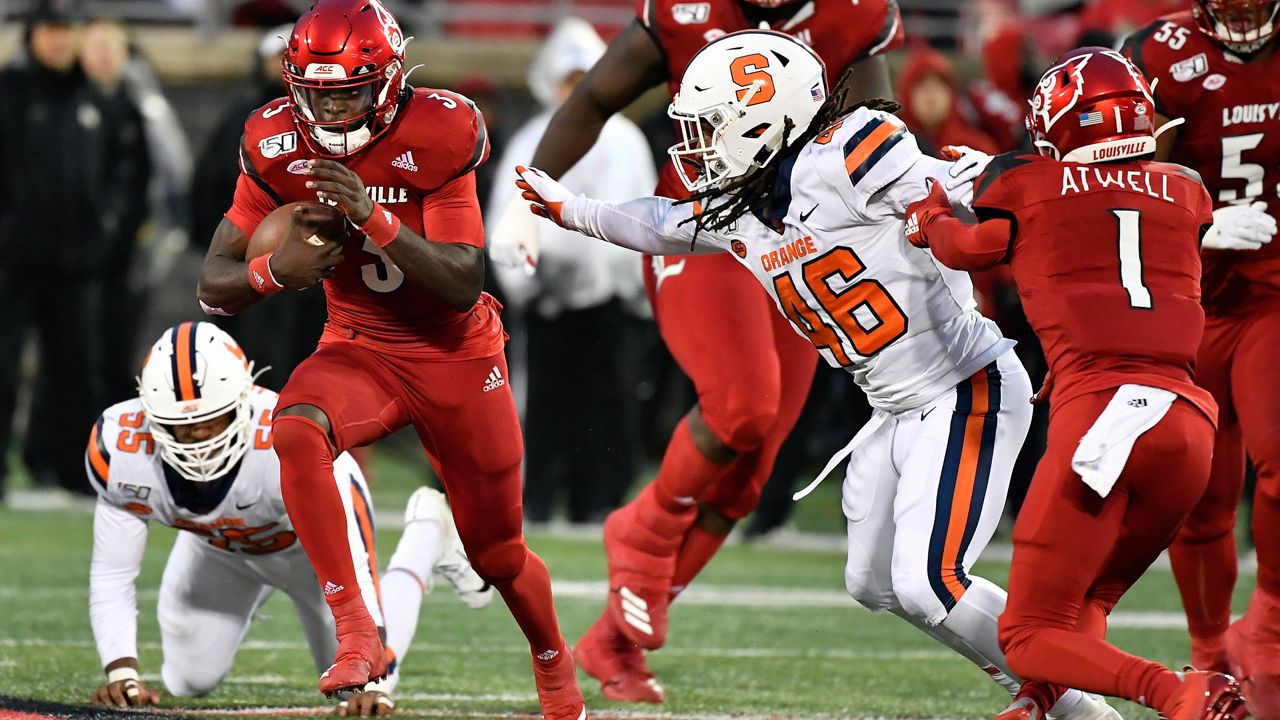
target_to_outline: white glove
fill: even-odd
[[[1215,250],[1257,250],[1272,240],[1277,230],[1277,221],[1266,212],[1266,203],[1258,201],[1248,205],[1228,205],[1213,211],[1214,224],[1203,240],[1201,248]]]
[[[517,166],[516,170],[520,178],[515,184],[522,190],[523,199],[530,202],[530,211],[534,214],[550,219],[558,225],[567,229],[576,230],[572,225],[566,224],[563,214],[563,205],[577,195],[539,169]]]
[[[532,276],[536,269],[539,251],[539,228],[537,218],[528,210],[528,204],[522,197],[514,197],[505,207],[491,233],[487,246],[490,258],[499,266],[509,268],[522,267],[527,275]]]
[[[942,157],[953,161],[948,173],[949,177],[944,185],[949,199],[971,210],[974,193],[974,183],[982,174],[992,159],[992,155],[964,146],[947,146],[942,149]]]

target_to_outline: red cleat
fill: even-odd
[[[1191,671],[1182,674],[1182,684],[1170,699],[1168,708],[1160,711],[1165,720],[1244,720],[1248,714],[1238,683],[1230,676],[1219,673],[1200,671]]]
[[[561,649],[557,651],[548,651],[534,658],[533,669],[540,705],[544,720],[587,720],[588,716],[583,695],[578,685],[573,656],[566,643],[562,642]]]
[[[1012,702],[1005,709],[995,716],[994,720],[1044,720],[1045,716],[1038,706],[1028,697],[1019,697]]]
[[[357,596],[342,607],[334,607],[337,632],[339,644],[333,664],[320,676],[319,689],[326,697],[341,696],[363,690],[366,684],[386,676],[388,669],[387,655],[380,639],[377,628],[364,605],[361,597]]]
[[[1233,660],[1239,663],[1243,689],[1250,712],[1259,720],[1280,720],[1280,626],[1280,598],[1275,598],[1256,588],[1245,616],[1230,626],[1226,634],[1228,653]]]
[[[643,650],[628,640],[613,624],[611,616],[607,611],[593,624],[574,649],[575,660],[582,669],[600,682],[602,694],[606,699],[616,701],[662,704],[666,698],[664,690],[646,664]]]
[[[675,568],[675,555],[665,559],[636,549],[621,539],[623,529],[628,521],[625,508],[611,514],[604,524],[604,545],[608,562],[610,586],[607,609],[615,627],[631,642],[643,649],[650,650],[661,648],[665,642],[671,585],[670,580]]]

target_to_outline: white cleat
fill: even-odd
[[[1100,696],[1076,691],[1069,691],[1051,709],[1048,715],[1049,720],[1123,720],[1123,717]]]
[[[466,555],[445,496],[433,488],[421,487],[412,494],[406,506],[405,518],[406,524],[418,520],[430,520],[436,522],[446,534],[443,550],[434,567],[434,572],[450,584],[460,600],[473,609],[482,609],[492,601],[493,588],[479,576],[472,567]]]

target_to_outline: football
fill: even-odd
[[[245,260],[251,260],[274,251],[287,239],[306,242],[319,246],[327,242],[344,243],[348,237],[348,226],[346,216],[338,208],[314,202],[295,202],[278,207],[262,220],[255,230],[246,250]],[[294,210],[302,209],[295,219]]]

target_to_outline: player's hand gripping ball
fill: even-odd
[[[274,253],[270,260],[270,271],[278,283],[289,289],[306,289],[333,275],[335,269],[343,260],[343,247],[348,237],[347,217],[336,208],[318,203],[296,202],[279,207],[262,220],[255,230],[246,250],[246,260],[251,260],[268,253]]]
[[[307,173],[312,179],[307,182],[307,187],[315,190],[319,199],[324,202],[335,203],[351,220],[356,226],[363,226],[368,220],[373,211],[373,202],[358,175],[340,163],[332,160],[312,159]]]

